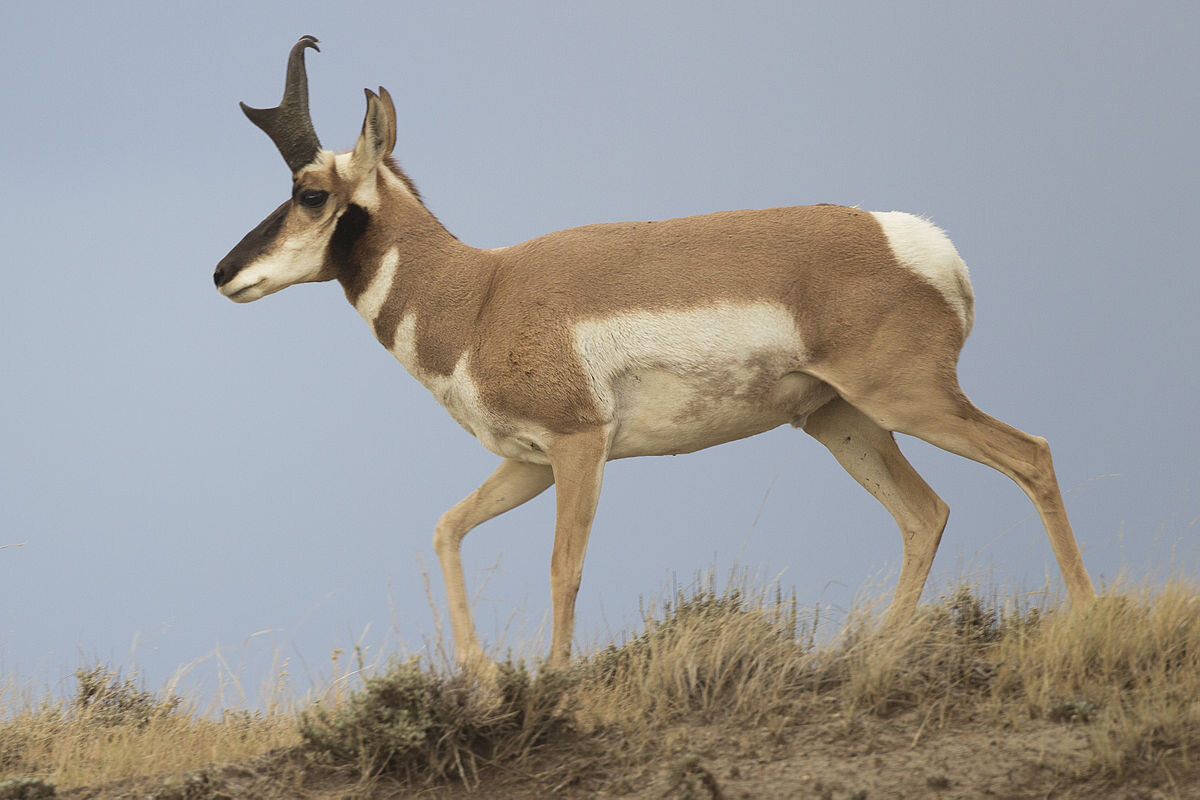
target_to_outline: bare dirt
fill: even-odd
[[[998,727],[994,721],[961,720],[944,725],[912,711],[890,718],[845,719],[832,710],[786,727],[749,729],[716,723],[680,725],[664,730],[647,755],[647,743],[627,743],[607,735],[574,735],[550,744],[517,766],[491,766],[481,769],[468,783],[412,787],[382,777],[366,781],[352,769],[335,770],[315,764],[298,751],[278,751],[243,764],[219,766],[180,778],[68,791],[57,796],[81,800],[214,800],[230,798],[296,798],[362,800],[416,798],[435,800],[628,798],[642,800],[709,800],[811,798],[822,800],[866,800],[910,798],[1111,798],[1115,800],[1200,800],[1200,758],[1178,754],[1128,766],[1119,777],[1103,772],[1092,756],[1085,724],[1025,720],[1018,729]]]

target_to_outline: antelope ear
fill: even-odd
[[[377,168],[381,161],[391,153],[396,141],[396,123],[394,106],[389,95],[381,88],[382,97],[368,89],[364,90],[367,101],[367,108],[361,134],[351,154],[350,163],[351,170],[355,177],[360,179],[366,177]]]
[[[388,135],[384,152],[384,156],[390,156],[393,152],[396,144],[397,136],[397,132],[396,113],[394,103],[389,93],[382,85],[379,89],[379,96],[385,107],[386,113]]]

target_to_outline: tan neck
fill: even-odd
[[[381,207],[393,210],[372,215],[345,258],[341,259],[339,276],[348,299],[372,326],[377,338],[387,349],[396,352],[396,337],[406,316],[415,316],[420,322],[416,341],[412,343],[418,364],[405,365],[438,374],[449,374],[469,341],[469,332],[488,296],[496,260],[490,253],[467,246],[451,235],[423,205],[410,195],[399,202],[383,203]],[[353,217],[347,224],[359,224]],[[347,215],[365,212],[350,210]]]

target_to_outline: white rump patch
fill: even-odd
[[[903,212],[871,212],[882,226],[892,251],[900,263],[939,291],[963,323],[964,335],[970,333],[974,317],[974,298],[967,268],[947,235],[928,220]]]

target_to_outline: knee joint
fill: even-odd
[[[435,528],[433,536],[433,545],[436,551],[441,552],[448,547],[453,548],[457,547],[461,541],[465,533],[457,523],[451,511],[447,511],[439,520]]]

